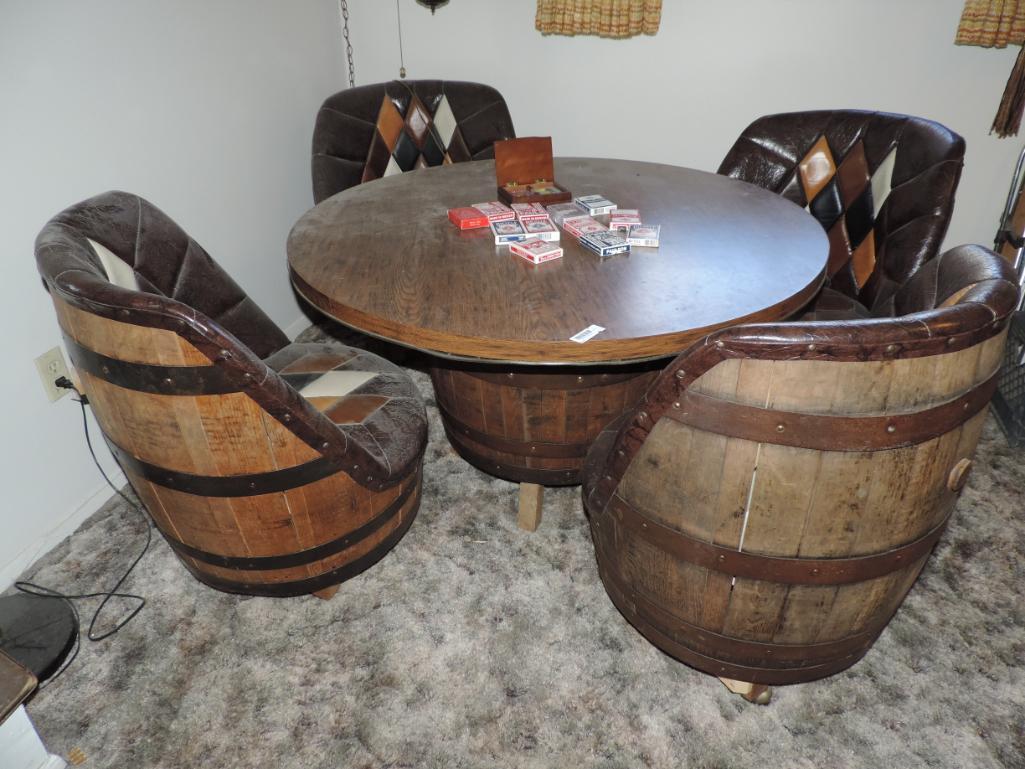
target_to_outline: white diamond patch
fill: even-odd
[[[100,260],[108,280],[113,284],[123,288],[139,291],[139,287],[133,267],[129,265],[123,260],[101,244],[97,243],[91,239],[87,239],[97,256]]]
[[[443,148],[447,149],[454,133],[457,127],[457,121],[452,111],[446,96],[443,96],[434,115],[433,120],[435,126],[438,132]]]
[[[305,398],[328,397],[340,397],[346,395],[368,381],[376,377],[378,373],[374,372],[344,370],[326,372],[302,388],[300,392]]]
[[[389,159],[388,164],[384,172],[383,177],[402,173],[401,169],[398,165],[393,155]]]
[[[874,209],[873,218],[877,218],[882,207],[892,188],[892,178],[896,154],[895,146],[884,159],[871,178],[871,191]]]

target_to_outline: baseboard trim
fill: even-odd
[[[72,533],[90,516],[102,507],[114,494],[110,487],[104,482],[82,503],[71,513],[0,569],[0,592],[8,589],[28,567]],[[112,483],[119,488],[123,487],[127,482],[123,473],[119,469],[114,472],[108,472]]]

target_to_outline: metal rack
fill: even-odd
[[[1011,446],[1025,445],[1025,313],[1022,309],[1023,296],[1019,301],[1019,305],[1011,320],[1007,343],[996,392],[992,403],[994,412]],[[1025,147],[1019,156],[1011,181],[1005,205],[994,241],[994,250],[1012,262],[1021,286],[1025,273]]]

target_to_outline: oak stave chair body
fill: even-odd
[[[745,129],[723,160],[717,172],[774,191],[808,210],[826,230],[830,244],[826,286],[813,305],[813,312],[806,319],[824,320],[893,315],[892,301],[898,288],[925,263],[937,255],[948,227],[966,146],[960,136],[934,121],[900,114],[852,110],[823,110],[762,116]]]
[[[638,406],[604,431],[588,454],[583,491],[603,584],[623,615],[656,646],[689,665],[723,678],[768,685],[804,682],[842,671],[862,658],[903,601],[947,522],[980,434],[1018,292],[1013,269],[997,255],[979,246],[961,246],[930,261],[892,298],[898,317],[740,326],[718,332],[684,352],[660,375]]]
[[[411,524],[419,505],[422,456],[426,441],[426,418],[419,394],[404,372],[376,356],[337,344],[293,344],[197,243],[160,210],[133,194],[109,191],[64,210],[45,226],[36,240],[37,264],[52,300],[79,383],[114,454],[157,527],[189,571],[206,584],[226,591],[279,596],[324,592],[376,562],[396,544]]]
[[[318,202],[350,187],[388,175],[435,165],[494,158],[494,141],[516,137],[505,100],[496,89],[482,84],[458,81],[426,80],[401,80],[346,89],[327,98],[318,112],[313,135],[312,168],[314,200]]]

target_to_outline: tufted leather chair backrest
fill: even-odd
[[[194,240],[159,209],[136,195],[109,191],[64,210],[45,225],[36,240],[36,264],[54,303],[74,367],[89,385],[85,388],[107,437],[138,458],[183,472],[232,475],[254,471],[245,464],[274,465],[282,458],[264,455],[269,434],[272,454],[287,445],[289,453],[344,471],[366,488],[387,489],[398,477],[379,440],[366,436],[362,425],[337,426],[263,360],[287,353],[288,338]],[[187,444],[201,436],[216,456],[216,468],[195,466]],[[192,411],[180,405],[191,398],[198,404]]]
[[[875,315],[892,315],[892,300],[899,286],[938,252],[949,222],[965,150],[964,139],[938,123],[916,117],[878,112],[844,110],[788,113],[761,117],[746,128],[725,157],[717,172],[772,190],[810,211],[819,220],[829,237],[828,285],[860,301]]]
[[[288,338],[200,245],[163,212],[143,199],[130,193],[110,191],[67,208],[49,222],[37,240],[37,252],[49,270],[76,271],[102,278],[120,287],[171,299],[198,311],[234,336],[262,359],[289,343]]]
[[[312,168],[314,200],[318,202],[349,187],[389,175],[424,167],[493,157],[494,141],[516,137],[511,118],[502,94],[490,86],[469,82],[430,80],[404,80],[350,88],[328,97],[318,112],[313,135]]]

